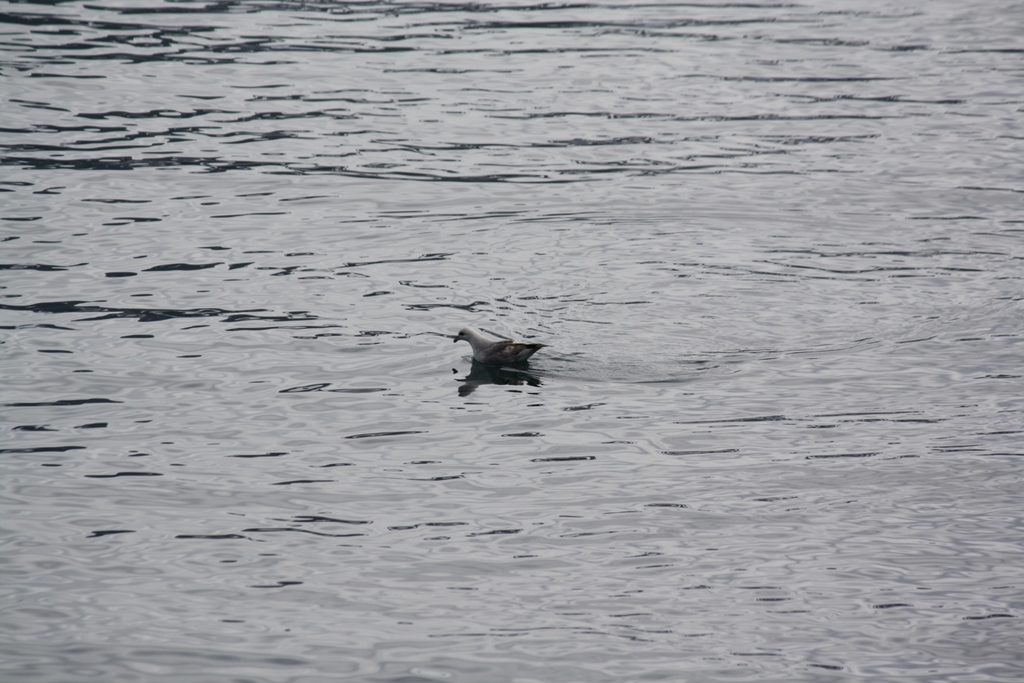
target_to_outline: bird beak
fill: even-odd
[[[453,337],[453,342],[456,343],[460,340],[458,339],[460,338],[456,337],[454,339]]]

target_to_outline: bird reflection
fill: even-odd
[[[541,380],[536,376],[524,370],[505,367],[501,367],[482,364],[474,360],[467,376],[457,380],[463,383],[458,388],[458,396],[468,396],[481,385],[488,384],[519,386],[524,384],[533,387],[541,386]]]

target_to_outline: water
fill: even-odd
[[[1021,134],[1021,6],[997,3],[535,4],[100,2],[9,3],[3,8],[1,234],[3,599],[0,671],[5,681],[583,682],[628,681],[1019,681],[1023,676],[1024,557],[1021,489],[1024,138]],[[465,324],[550,345],[524,369],[480,368],[449,337]]]

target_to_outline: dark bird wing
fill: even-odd
[[[525,361],[546,345],[542,344],[523,343],[508,341],[503,341],[496,344],[487,350],[485,358],[481,359],[484,363],[493,364],[516,363]]]

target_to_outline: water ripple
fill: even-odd
[[[1019,679],[1021,341],[1020,242],[1019,23],[1009,9],[936,0],[917,7],[795,4],[308,2],[98,2],[4,6],[0,230],[4,416],[0,420],[5,590],[2,680],[237,680],[427,681],[818,680],[825,675],[936,683]],[[524,368],[482,367],[450,339],[462,325],[549,345]]]

